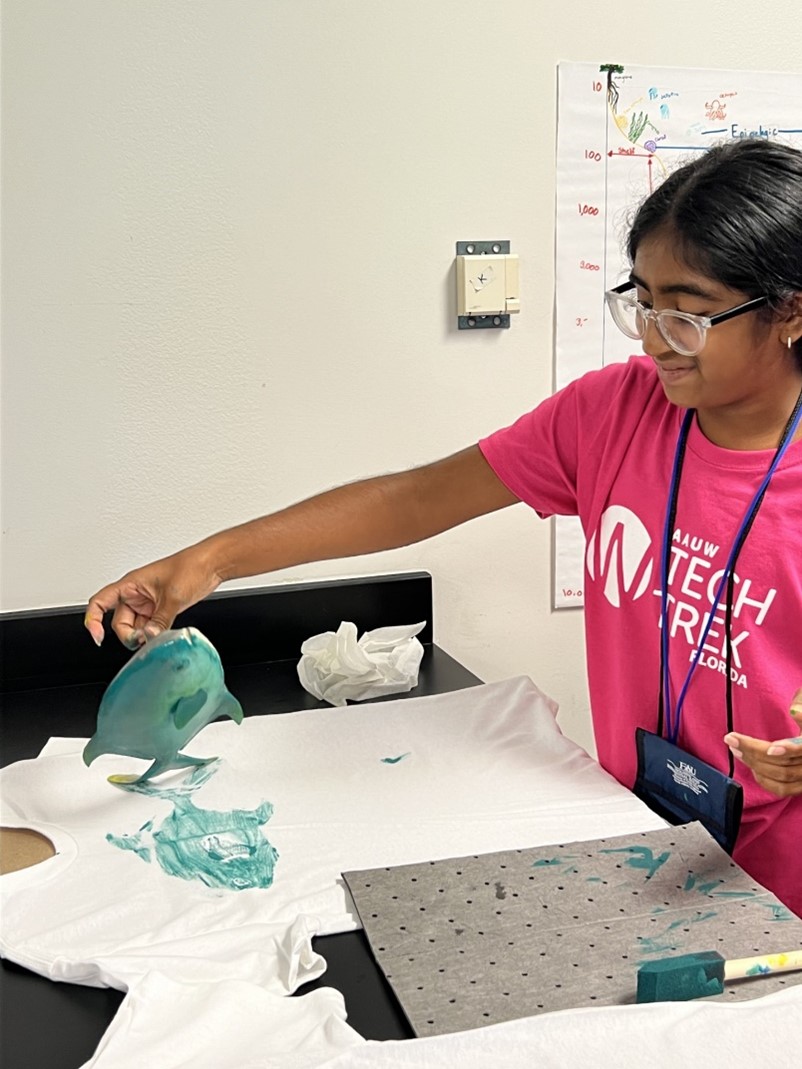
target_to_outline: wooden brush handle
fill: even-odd
[[[793,952],[762,955],[749,958],[727,960],[724,964],[724,981],[754,976],[765,975],[772,973],[802,969],[802,949]]]

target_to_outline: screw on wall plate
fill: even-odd
[[[458,329],[479,329],[498,328],[509,329],[510,325],[510,317],[507,313],[491,316],[458,316]]]
[[[501,255],[510,253],[510,240],[504,241],[480,241],[456,242],[456,255]]]

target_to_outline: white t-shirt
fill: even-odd
[[[610,1069],[669,1069],[697,1064],[706,1051],[714,1051],[718,1063],[733,1067],[771,1063],[780,1066],[796,1064],[802,1038],[802,986],[737,1004],[698,1000],[681,1003],[661,1003],[568,1010],[433,1038],[382,1042],[366,1041],[348,1026],[341,994],[325,987],[298,998],[279,997],[243,980],[212,983],[177,982],[151,972],[133,985],[96,1051],[82,1069],[139,1069],[143,1066],[174,1069],[380,1069],[515,1069],[530,1065],[543,1069],[564,1069],[568,1065]]]
[[[366,1043],[347,1023],[342,994],[330,988],[321,988],[296,999],[274,995],[247,981],[227,980],[215,983],[181,982],[150,972],[133,984],[94,1054],[81,1069],[176,1069],[190,1066],[194,1069],[309,1069],[329,1063],[341,1053]]]
[[[605,1069],[678,1069],[710,1062],[731,1069],[771,1065],[788,1068],[799,1064],[802,1041],[802,988],[796,987],[742,1003],[710,1003],[703,999],[686,1002],[672,1002],[566,1010],[452,1034],[414,1040],[365,1043],[321,1064],[320,1069],[518,1069],[530,1066],[540,1069],[566,1069],[573,1066]],[[256,1062],[248,1069],[269,1069],[269,1063]]]
[[[80,757],[85,740],[52,739],[39,758],[11,765],[0,774],[5,824],[36,829],[55,842],[56,856],[31,868],[2,877],[2,955],[50,978],[123,989],[151,969],[177,980],[248,980],[281,994],[321,974],[326,964],[311,950],[311,937],[359,927],[340,872],[655,829],[664,824],[558,730],[554,705],[528,679],[520,678],[441,695],[351,707],[247,718],[240,727],[230,721],[211,724],[193,741],[193,755],[221,758],[206,783],[177,801],[186,773],[172,773],[149,786],[161,795],[131,793],[109,785],[107,775],[137,771],[143,763],[127,757],[103,756],[87,770]],[[176,877],[188,839],[193,850],[221,867],[270,853],[273,882],[240,890],[205,885],[199,878]],[[186,829],[195,819],[199,824],[194,838]]]

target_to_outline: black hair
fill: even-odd
[[[794,295],[802,293],[802,152],[791,147],[761,138],[745,138],[717,145],[670,174],[637,210],[628,238],[627,250],[632,263],[641,241],[662,229],[670,231],[679,256],[690,267],[732,289],[745,293],[749,298],[768,295],[770,315],[787,308]],[[796,359],[802,367],[802,339],[795,346]]]

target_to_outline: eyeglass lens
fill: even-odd
[[[648,318],[654,318],[661,334],[668,345],[683,355],[696,355],[704,345],[705,333],[700,325],[668,310],[661,311],[653,316],[647,316],[637,301],[625,295],[615,295],[609,302],[611,313],[618,327],[628,336],[634,339],[641,339],[645,336]]]

